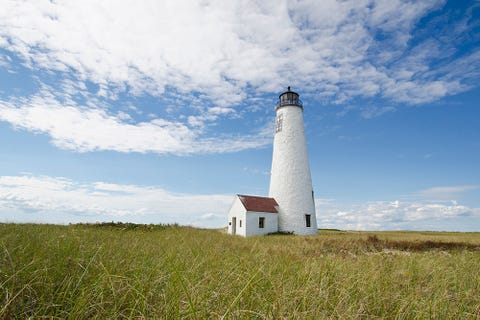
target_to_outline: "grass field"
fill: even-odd
[[[249,238],[229,236],[218,230],[204,230],[176,226],[98,225],[73,225],[67,226],[0,224],[0,319],[21,318],[115,318],[268,319],[379,318],[402,319],[480,319],[480,233],[384,232],[357,232],[323,231],[317,237],[306,237],[279,235]]]

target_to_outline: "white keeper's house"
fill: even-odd
[[[316,235],[318,232],[312,183],[303,122],[303,105],[298,93],[291,91],[289,86],[288,90],[281,94],[276,108],[276,121],[272,161],[269,197],[265,197],[246,195],[236,195],[228,214],[228,234],[245,236],[260,235],[279,232],[303,235]]]

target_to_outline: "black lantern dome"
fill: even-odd
[[[287,90],[288,91],[286,91],[279,95],[279,101],[277,105],[277,109],[284,106],[295,106],[299,107],[303,109],[303,104],[301,100],[299,98],[299,94],[290,90],[290,85]]]

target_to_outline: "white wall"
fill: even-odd
[[[232,234],[233,227],[232,224],[233,217],[237,218],[236,219],[236,235],[246,236],[246,210],[241,202],[241,201],[237,195],[235,195],[234,200],[228,214],[228,228],[227,232],[228,234]],[[240,221],[242,221],[241,224],[241,228],[240,225]]]
[[[280,231],[291,232],[302,235],[314,235],[318,233],[314,201],[312,194],[312,185],[303,120],[303,109],[297,106],[290,105],[281,107],[277,109],[277,118],[280,113],[283,118],[282,131],[275,133],[274,140],[270,186],[269,196],[275,199],[279,205],[280,209],[278,221]],[[305,218],[306,213],[311,215],[311,227],[306,227]]]
[[[276,232],[278,231],[278,213],[254,212],[247,212],[246,215],[247,223],[246,236],[263,235]],[[259,228],[259,217],[265,217],[264,228]]]

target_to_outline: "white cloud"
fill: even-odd
[[[396,111],[396,108],[390,106],[380,107],[372,106],[368,106],[370,107],[363,108],[361,112],[361,116],[366,119],[369,119],[383,115],[383,114]]]
[[[151,186],[122,185],[102,182],[86,183],[78,183],[64,178],[41,176],[27,176],[0,176],[0,217],[1,221],[40,222],[58,222],[62,223],[86,221],[131,221],[147,223],[155,222],[172,223],[177,223],[201,226],[219,227],[226,225],[226,213],[233,199],[232,195],[213,194],[199,195],[174,193],[157,187]],[[17,217],[12,212],[17,212]]]
[[[323,200],[316,199],[317,217],[319,228],[331,228],[353,230],[453,230],[466,231],[465,227],[470,231],[480,231],[480,225],[477,220],[480,218],[480,208],[470,207],[458,204],[458,202],[444,203],[433,203],[418,201],[381,201],[369,202],[358,204],[345,204],[339,203],[333,200]],[[468,219],[469,225],[462,221],[463,225],[458,225],[454,223],[462,218]]]
[[[176,223],[206,227],[223,227],[226,223],[227,212],[233,199],[233,195],[215,194],[188,194],[176,193],[153,186],[124,185],[105,182],[79,183],[65,178],[42,176],[22,175],[24,176],[0,176],[0,220],[16,222],[53,222],[58,223],[108,221],[125,221],[141,223]],[[331,199],[316,199],[317,219],[320,228],[333,228],[355,230],[393,230],[400,229],[423,230],[462,230],[479,231],[480,208],[470,207],[460,204],[456,201],[435,203],[420,201],[378,201],[355,204],[344,204]],[[460,219],[469,219],[467,224],[455,225]]]
[[[0,56],[0,67],[7,67],[9,65],[8,56],[6,57]]]
[[[434,187],[427,189],[419,191],[416,195],[422,198],[429,200],[435,200],[439,201],[440,200],[457,200],[461,197],[467,192],[480,189],[480,186],[474,185],[463,185],[461,186],[448,186]]]
[[[318,225],[322,228],[332,228],[358,230],[419,230],[480,231],[480,208],[460,204],[460,199],[468,192],[479,189],[479,186],[471,185],[462,186],[434,187],[416,192],[404,200],[386,201],[374,201],[352,204],[344,204],[331,199],[316,199]]]
[[[207,213],[200,216],[201,221],[202,220],[215,220],[222,219],[224,224],[225,222],[225,214],[224,214]]]
[[[272,131],[261,128],[249,135],[224,136],[210,137],[202,131],[203,124],[199,129],[196,124],[190,121],[190,126],[178,121],[170,121],[160,118],[155,118],[149,121],[134,123],[131,117],[122,112],[114,115],[103,109],[78,106],[74,104],[64,105],[50,95],[38,95],[28,99],[19,99],[11,101],[0,101],[0,120],[9,122],[16,128],[50,135],[53,144],[60,148],[82,152],[102,150],[111,150],[121,152],[152,152],[161,154],[168,153],[178,154],[234,152],[246,149],[262,147],[271,143]],[[220,111],[214,111],[214,116]]]
[[[433,10],[440,8],[444,4],[444,0],[412,1],[361,1],[357,0],[337,1],[207,1],[141,1],[85,1],[64,2],[38,1],[3,1],[1,13],[0,46],[20,57],[29,68],[71,73],[80,81],[90,80],[100,86],[99,95],[114,99],[117,92],[127,91],[135,96],[145,93],[157,95],[168,90],[185,96],[201,92],[204,98],[210,98],[219,106],[235,105],[256,92],[271,92],[290,84],[341,103],[356,96],[369,97],[384,97],[394,101],[415,104],[431,101],[469,89],[467,82],[478,76],[478,52],[465,56],[459,55],[432,65],[432,52],[446,52],[445,44],[427,39],[411,47],[410,40],[419,20]],[[451,37],[468,30],[468,26],[444,32],[452,32]]]

